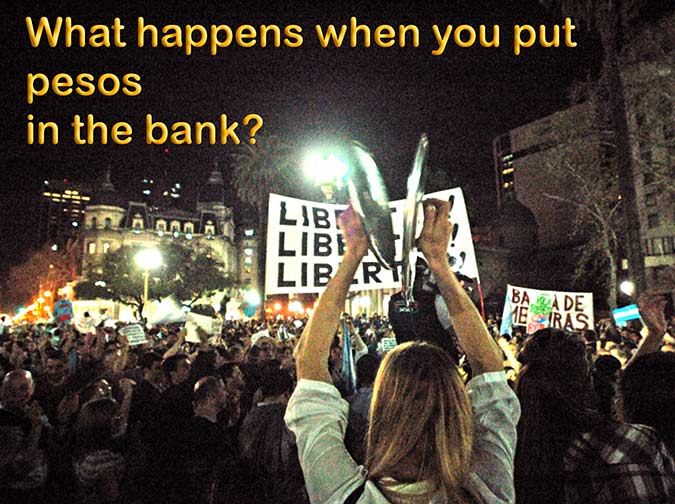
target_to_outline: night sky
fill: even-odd
[[[496,203],[491,142],[496,135],[565,107],[569,83],[595,73],[602,54],[597,40],[577,28],[573,33],[577,48],[525,48],[519,57],[513,55],[513,24],[562,24],[565,18],[533,1],[510,2],[505,0],[431,6],[425,2],[375,3],[328,8],[316,2],[300,2],[272,7],[249,2],[145,2],[143,8],[128,2],[18,2],[3,14],[2,46],[2,241],[0,271],[21,260],[27,247],[33,245],[36,212],[32,209],[43,179],[58,178],[94,182],[109,164],[117,188],[131,191],[145,174],[166,173],[167,177],[187,185],[187,197],[194,194],[218,158],[228,179],[227,157],[232,151],[232,145],[146,146],[143,121],[146,113],[166,122],[217,120],[222,112],[238,122],[248,113],[258,113],[265,121],[258,135],[279,134],[308,145],[330,138],[355,138],[373,151],[393,198],[401,198],[420,132],[430,136],[430,166],[445,170],[468,191],[472,214],[479,223],[490,221]],[[190,57],[180,48],[136,48],[136,21],[139,15],[158,27],[168,24],[226,24],[234,29],[241,24],[300,24],[304,41],[300,48],[279,47],[221,48],[215,57],[205,48],[196,48]],[[26,100],[26,75],[31,72],[80,74],[139,73],[143,90],[138,97],[92,95],[59,97],[50,92],[29,105]],[[58,16],[72,16],[74,23],[111,25],[115,16],[122,19],[125,48],[64,47],[30,46],[24,17],[49,16],[52,21]],[[373,28],[381,24],[416,24],[420,31],[420,47],[320,48],[313,25],[348,24],[351,16]],[[69,124],[74,114],[90,114],[109,123],[127,120],[135,129],[130,145],[73,145]],[[442,56],[434,56],[433,24],[501,25],[500,48],[461,48],[450,43]],[[26,145],[26,115],[57,122],[61,128],[59,145]],[[245,126],[238,127],[242,140],[248,140]]]

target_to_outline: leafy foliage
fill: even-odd
[[[26,303],[39,294],[40,290],[49,290],[55,293],[57,289],[64,287],[67,283],[76,279],[80,262],[80,251],[81,247],[79,241],[70,241],[63,247],[55,251],[48,245],[31,253],[24,262],[14,267],[9,271],[7,297],[8,304],[17,306]]]
[[[162,248],[163,264],[158,270],[151,272],[148,292],[149,298],[159,300],[172,294],[190,306],[201,298],[210,296],[217,291],[229,289],[235,286],[234,280],[225,273],[223,263],[214,257],[209,247],[197,250],[177,242],[170,242]],[[102,256],[101,260],[91,268],[87,276],[87,281],[79,283],[75,290],[77,297],[98,297],[112,299],[136,308],[142,312],[144,282],[143,271],[135,265],[135,257],[141,248],[125,246]]]

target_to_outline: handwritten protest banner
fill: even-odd
[[[53,315],[55,322],[59,325],[66,325],[71,324],[74,316],[72,302],[67,299],[59,299],[55,304],[53,310]]]
[[[320,203],[271,194],[269,201],[265,294],[318,293],[323,290],[338,266],[344,253],[344,242],[337,224],[337,217],[346,206],[324,203]],[[450,219],[455,227],[448,251],[454,270],[470,278],[478,278],[478,271],[464,199],[460,187],[426,195],[426,198],[454,199]],[[401,281],[403,214],[404,200],[390,202],[395,239],[396,265],[395,270],[388,270],[381,266],[370,251],[362,262],[351,285],[351,290],[369,290],[385,288],[400,288]]]
[[[510,306],[510,312],[513,326],[528,326],[528,332],[547,327],[570,330],[588,330],[594,328],[593,297],[592,293],[576,292],[548,291],[508,285],[506,299]]]

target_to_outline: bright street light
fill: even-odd
[[[156,249],[148,248],[140,251],[136,254],[135,259],[136,264],[143,270],[144,287],[143,298],[143,309],[148,305],[149,291],[149,283],[150,271],[161,266],[162,262],[162,257],[160,252]]]
[[[246,303],[250,305],[255,306],[259,305],[261,303],[262,299],[260,295],[257,291],[253,290],[249,290],[244,293],[244,294],[243,298]]]
[[[633,282],[629,281],[622,281],[620,285],[620,291],[629,296],[633,295],[635,291],[635,285]]]
[[[318,151],[314,151],[307,156],[304,163],[304,169],[307,174],[313,178],[316,184],[320,186],[325,198],[328,201],[332,200],[336,188],[340,190],[344,178],[347,174],[349,170],[349,163],[341,158],[333,152],[327,151],[322,152]]]

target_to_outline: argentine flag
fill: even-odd
[[[641,318],[637,304],[633,304],[620,308],[616,309],[612,311],[613,316],[618,327],[625,327],[628,321]]]
[[[499,336],[506,334],[512,337],[512,328],[513,324],[512,309],[511,300],[507,289],[507,294],[505,300],[502,316],[501,326],[500,327]]]

